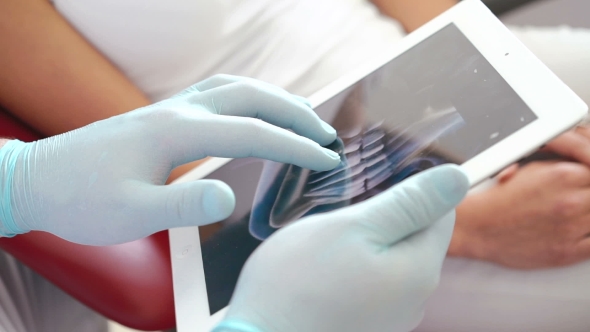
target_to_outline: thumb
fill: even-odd
[[[152,186],[142,193],[142,204],[146,213],[145,219],[152,221],[150,226],[158,230],[162,230],[175,227],[198,226],[209,224],[225,219],[231,215],[235,207],[235,196],[231,188],[222,181],[214,180],[201,180],[192,182],[162,186]]]
[[[443,165],[427,170],[409,178],[379,195],[358,205],[346,209],[356,209],[355,214],[362,216],[356,219],[362,223],[363,229],[368,230],[370,237],[379,243],[385,245],[392,245],[412,234],[428,227],[453,210],[465,196],[469,188],[469,182],[466,175],[458,165]]]

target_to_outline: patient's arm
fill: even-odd
[[[45,136],[51,136],[75,129],[103,119],[129,111],[149,104],[149,100],[114,66],[68,24],[50,4],[47,0],[0,0],[0,62],[2,66],[2,75],[0,75],[0,104],[16,116]],[[176,168],[170,176],[172,180],[200,163],[200,161]]]
[[[74,129],[105,118],[147,105],[149,101],[136,87],[67,23],[55,10],[47,0],[2,0],[0,4],[0,31],[2,75],[0,75],[0,104],[44,135],[50,136]]]
[[[427,22],[453,6],[458,3],[458,0],[371,0],[380,10],[382,13],[395,19],[401,23],[407,32],[411,32],[418,28]]]

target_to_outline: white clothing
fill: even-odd
[[[154,101],[165,98],[190,85],[216,73],[250,76],[281,86],[294,93],[307,96],[374,55],[384,51],[404,35],[399,24],[380,15],[367,0],[264,0],[254,1],[232,0],[200,1],[179,0],[169,1],[147,0],[126,1],[108,0],[54,0],[56,9],[94,45]],[[531,272],[513,271],[481,262],[449,258],[444,267],[441,286],[429,304],[426,318],[418,332],[469,331],[572,331],[590,330],[590,262],[573,267]],[[548,29],[513,29],[521,39],[567,83],[589,103],[590,89],[584,81],[590,74],[590,30],[571,31],[565,28],[560,30]]]
[[[393,21],[380,15],[376,8],[366,0],[262,0],[254,1],[232,0],[201,1],[179,0],[171,1],[149,0],[122,1],[114,0],[54,0],[55,7],[73,26],[116,65],[131,80],[154,101],[167,97],[207,77],[220,73],[254,77],[283,87],[299,95],[309,95],[344,73],[351,67],[366,61],[367,56],[386,50],[404,35],[403,28]]]

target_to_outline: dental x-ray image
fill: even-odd
[[[356,203],[375,195],[408,177],[423,170],[450,161],[438,155],[432,145],[438,139],[463,126],[465,122],[457,110],[452,108],[437,110],[428,109],[421,113],[422,119],[407,126],[395,125],[391,130],[384,126],[384,121],[364,127],[359,132],[349,136],[344,134],[328,147],[339,154],[341,158],[341,164],[333,170],[324,172],[316,172],[291,165],[267,162],[261,175],[249,221],[251,235],[263,241],[277,229],[304,216],[329,211]],[[348,133],[344,128],[337,128],[339,133]],[[342,107],[341,111],[351,110],[351,107]],[[359,104],[346,99],[345,103]],[[359,96],[353,92],[349,97]]]
[[[443,163],[463,163],[535,120],[536,116],[460,31],[456,26],[451,24],[321,105],[316,110],[320,117],[333,125],[340,137],[328,147],[339,153],[342,162],[336,169],[324,172],[316,172],[299,167],[249,158],[232,161],[206,177],[225,181],[235,190],[237,202],[235,213],[223,222],[200,228],[202,256],[211,315],[228,304],[241,269],[248,257],[260,243],[281,228],[306,216],[333,210],[357,203],[380,193],[411,175]]]

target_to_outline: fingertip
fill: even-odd
[[[438,166],[428,171],[429,173],[429,179],[440,196],[451,205],[454,206],[461,202],[466,195],[470,187],[468,176],[460,166],[452,164],[447,164]]]
[[[310,164],[310,169],[317,171],[328,171],[333,169],[337,167],[341,162],[341,158],[339,154],[329,149],[322,148],[324,156],[321,156],[321,158],[315,160],[311,166]]]
[[[305,121],[300,122],[303,128],[300,128],[299,133],[313,140],[322,146],[330,145],[337,137],[337,131],[329,124],[319,118],[313,109],[310,101],[303,97],[293,95],[295,99],[306,105],[309,109],[306,118],[298,118]]]
[[[337,136],[337,132],[336,131],[332,126],[325,122],[321,120],[321,126],[325,133],[322,138],[320,142],[318,142],[321,146],[326,146],[332,143],[336,140]]]
[[[201,203],[202,204],[202,208],[206,215],[215,221],[219,221],[228,218],[234,211],[236,203],[235,196],[232,189],[224,182],[215,180],[208,180],[207,188],[204,190]]]
[[[337,138],[337,131],[329,124],[319,118],[316,114],[312,113],[301,114],[298,120],[297,126],[293,128],[296,133],[312,140],[317,143],[321,146],[325,146],[329,145],[334,142]]]

